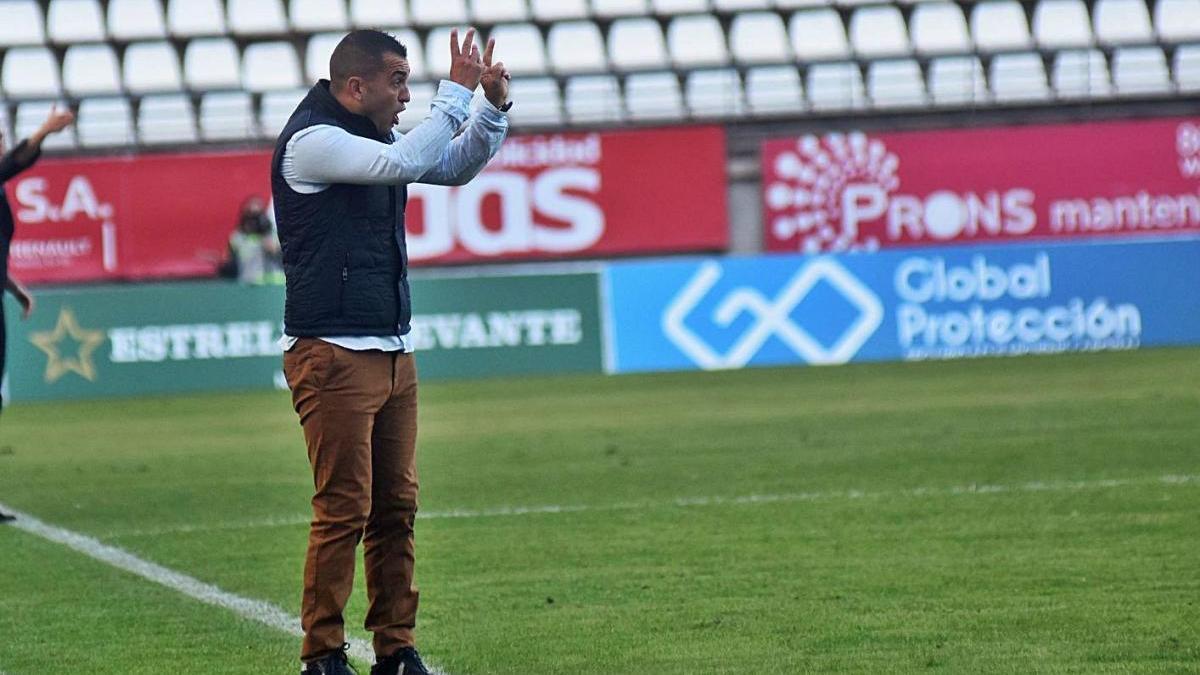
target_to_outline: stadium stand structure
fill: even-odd
[[[54,100],[78,107],[76,129],[54,137],[50,148],[82,150],[139,144],[148,146],[255,141],[274,137],[311,81],[327,75],[328,56],[346,29],[369,26],[393,31],[408,46],[413,70],[413,110],[424,109],[433,94],[437,78],[448,69],[447,34],[452,26],[474,25],[500,42],[500,56],[513,72],[514,128],[539,129],[720,120],[745,123],[878,115],[917,110],[980,111],[1187,98],[1200,94],[1200,0],[983,0],[978,2],[849,0],[273,0],[0,0],[0,129],[19,135],[30,132]],[[405,115],[402,129],[419,123],[420,115]]]

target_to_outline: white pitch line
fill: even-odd
[[[467,519],[549,514],[640,510],[675,507],[695,507],[845,500],[873,499],[895,497],[914,497],[980,495],[1011,493],[1065,492],[1092,489],[1105,489],[1133,485],[1159,484],[1168,485],[1200,484],[1200,475],[1164,475],[1159,477],[1128,479],[1103,479],[1091,481],[1036,481],[1010,485],[976,483],[945,487],[921,487],[887,491],[840,490],[731,496],[683,497],[670,500],[629,502],[595,505],[545,505],[500,507],[485,509],[458,509],[418,512],[418,519]],[[311,516],[302,514],[249,520],[109,531],[104,538],[156,536],[199,532],[296,526],[310,523]]]
[[[294,636],[303,636],[300,620],[273,604],[240,596],[176,571],[146,560],[120,548],[103,543],[94,538],[45,523],[37,518],[0,503],[0,510],[17,516],[8,526],[17,528],[46,540],[63,545],[75,551],[205,603],[231,611],[240,616]],[[348,638],[350,655],[367,663],[374,663],[373,647],[366,641],[358,638]]]

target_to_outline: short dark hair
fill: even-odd
[[[392,35],[381,31],[370,29],[360,29],[348,33],[337,45],[330,58],[330,78],[335,87],[344,84],[351,76],[370,77],[382,70],[384,54],[393,53],[407,59],[407,48]]]

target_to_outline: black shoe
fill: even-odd
[[[0,512],[0,523],[5,523],[10,522],[16,520],[16,516]]]
[[[342,650],[335,651],[320,659],[306,663],[300,675],[358,675],[356,670],[351,666],[346,655],[349,644],[344,644]]]
[[[416,649],[412,647],[406,647],[377,662],[371,669],[371,675],[430,675],[430,672],[422,661]]]

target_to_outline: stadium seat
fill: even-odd
[[[748,109],[754,115],[798,114],[804,110],[803,90],[798,70],[793,65],[750,67],[746,73],[745,89]]]
[[[172,35],[183,37],[215,35],[224,35],[226,31],[226,23],[221,0],[168,0],[167,13],[168,28]]]
[[[530,18],[528,9],[524,0],[471,0],[471,14],[473,23],[492,24],[506,22],[519,22],[526,21]]]
[[[506,67],[514,76],[525,75],[540,75],[547,72],[546,53],[541,33],[535,25],[528,23],[504,24],[495,26],[488,36],[496,40],[495,60],[504,62]]]
[[[1179,42],[1200,39],[1200,0],[1159,0],[1155,6],[1154,22],[1158,36],[1166,42]]]
[[[300,102],[307,94],[308,89],[296,89],[284,91],[272,91],[263,93],[260,100],[259,115],[260,131],[263,137],[273,139],[278,135]]]
[[[110,0],[107,13],[109,34],[115,39],[125,41],[139,39],[161,39],[167,37],[163,8],[160,0]]]
[[[1033,16],[1033,30],[1038,46],[1054,49],[1088,47],[1094,42],[1087,8],[1081,0],[1041,0],[1035,8]]]
[[[586,0],[530,0],[531,10],[534,20],[543,22],[573,19],[582,19],[590,16]]]
[[[714,9],[721,11],[735,11],[765,9],[769,8],[772,4],[767,0],[713,0]]]
[[[1166,59],[1162,50],[1157,47],[1127,47],[1116,49],[1113,54],[1112,74],[1116,94],[1120,96],[1131,96],[1168,93],[1173,89]]]
[[[869,6],[855,10],[850,19],[849,30],[851,44],[856,54],[870,58],[905,55],[911,52],[906,26],[899,9],[893,6]]]
[[[171,95],[156,95],[146,96],[141,99],[138,111],[138,134],[142,142],[147,144],[196,143],[197,137],[194,109],[191,101],[187,96],[176,94]]]
[[[432,101],[436,94],[436,85],[431,83],[415,83],[410,86],[410,100],[406,107],[406,111],[400,115],[397,129],[403,132],[411,129],[421,123],[430,113],[430,108]]]
[[[344,36],[345,32],[330,32],[312,35],[308,40],[305,52],[305,72],[306,76],[305,83],[314,83],[320,79],[326,79],[330,78],[329,69],[329,61],[334,49]]]
[[[1177,88],[1182,92],[1200,92],[1200,44],[1182,45],[1175,51],[1174,60],[1174,77]]]
[[[949,56],[932,59],[928,67],[929,95],[935,104],[947,106],[972,105],[983,103],[989,100],[986,80],[980,60],[974,56]]]
[[[626,16],[643,16],[649,14],[649,9],[646,0],[592,0],[592,11],[595,16],[603,18],[608,18]]]
[[[857,63],[819,63],[809,67],[807,75],[806,86],[810,107],[818,111],[861,108],[864,104],[864,89],[861,72]]]
[[[0,0],[0,46],[40,45],[46,41],[44,18],[42,11],[35,0]]]
[[[1143,0],[1097,0],[1094,10],[1094,21],[1097,40],[1102,44],[1110,45],[1121,44],[1143,44],[1153,41],[1153,32],[1147,7]]]
[[[691,115],[696,118],[725,118],[742,116],[746,111],[741,79],[737,70],[730,68],[711,70],[701,70],[690,73],[687,78],[685,88],[685,99]]]
[[[13,47],[4,54],[3,64],[0,74],[3,83],[0,88],[11,99],[33,98],[52,98],[60,96],[62,92],[58,62],[49,48],[43,47]]]
[[[228,27],[234,35],[282,35],[290,31],[282,0],[227,0]]]
[[[403,26],[409,24],[409,19],[406,2],[394,0],[350,0],[350,18],[354,26],[360,28],[376,28],[382,26]]]
[[[1023,49],[1030,47],[1032,43],[1025,14],[1020,4],[1014,0],[989,0],[975,5],[970,18],[971,30],[974,42],[979,50],[984,52]]]
[[[455,25],[460,26],[470,23],[465,0],[410,0],[410,18],[414,24],[425,26]],[[463,36],[463,31],[460,31],[460,40]]]
[[[990,75],[991,90],[997,102],[1018,102],[1043,100],[1049,97],[1050,93],[1048,88],[1044,62],[1038,53],[1006,53],[995,56],[991,62]]]
[[[747,12],[734,16],[730,29],[730,46],[734,60],[741,64],[782,63],[792,60],[786,28],[781,18],[776,14],[769,12]]]
[[[709,0],[651,0],[652,9],[655,14],[662,16],[667,16],[702,13],[708,11],[710,8]]]
[[[49,113],[52,105],[57,105],[59,111],[67,107],[63,102],[40,101],[29,101],[18,104],[16,113],[14,127],[15,138],[26,138],[33,134],[45,120]],[[75,147],[75,129],[73,124],[61,132],[47,136],[43,142],[42,147],[48,150],[63,149],[70,149]]]
[[[47,32],[51,41],[60,44],[70,44],[101,41],[105,39],[104,17],[98,0],[51,0],[47,13]]]
[[[621,95],[619,86],[615,77],[611,75],[584,75],[570,78],[567,82],[565,94],[565,106],[568,118],[572,122],[590,122],[595,123],[618,122],[622,119]]]
[[[425,60],[425,68],[429,78],[434,79],[448,76],[451,58],[449,48],[450,27],[431,29],[426,35]],[[461,30],[459,36],[460,41],[464,38]]]
[[[72,96],[78,97],[92,95],[117,94],[121,93],[120,69],[115,51],[109,44],[84,44],[69,47],[65,54],[63,64],[63,82],[65,91]]]
[[[252,99],[248,92],[213,92],[205,94],[201,99],[199,121],[201,139],[208,141],[235,140],[246,140],[256,136],[255,122]]]
[[[223,89],[234,89],[240,87],[240,57],[233,41],[228,38],[196,38],[187,44],[184,54],[184,78],[187,88],[196,91]]]
[[[182,89],[182,80],[178,56],[173,46],[165,41],[133,43],[126,48],[124,56],[123,77],[127,90],[134,93],[178,91]]]
[[[905,59],[903,60],[884,60],[872,62],[869,67],[867,81],[867,92],[873,106],[879,108],[888,108],[907,107],[924,105],[927,101],[925,86],[920,66],[915,60]]]
[[[799,60],[817,60],[843,58],[849,57],[850,53],[847,35],[839,16],[833,9],[816,9],[795,12],[789,22],[789,31],[793,50]]]
[[[87,98],[81,101],[77,112],[76,131],[80,145],[84,147],[113,146],[127,146],[133,144],[136,140],[130,103],[125,97]]]
[[[558,84],[553,78],[519,78],[512,81],[510,89],[510,99],[520,102],[519,107],[515,105],[510,114],[514,125],[561,125],[564,119],[562,102]]]
[[[288,13],[292,27],[297,30],[306,32],[329,31],[345,31],[349,26],[349,21],[344,0],[290,0]]]
[[[254,92],[260,92],[271,90],[294,89],[302,86],[301,69],[295,51],[290,43],[279,41],[274,42],[257,42],[247,46],[243,55],[242,72],[242,85],[244,89]]]
[[[680,90],[678,75],[672,71],[665,72],[647,72],[631,74],[625,79],[625,102],[631,119],[643,121],[648,120],[681,120],[684,116],[683,102]]]
[[[667,41],[673,64],[680,68],[691,68],[702,66],[724,65],[730,62],[723,30],[717,18],[711,15],[689,15],[675,18],[670,22],[667,33]]]
[[[961,8],[956,4],[948,2],[919,3],[915,8],[911,18],[911,29],[913,46],[916,52],[927,55],[953,53],[965,53],[973,49],[966,21]]]
[[[1112,90],[1106,58],[1099,50],[1064,50],[1056,53],[1051,77],[1051,81],[1055,94],[1063,99],[1100,98],[1111,96]]]
[[[608,68],[603,38],[597,25],[589,21],[571,21],[554,24],[550,29],[548,37],[549,64],[556,73],[563,74],[601,72]]]
[[[613,21],[608,38],[608,53],[610,62],[615,69],[625,71],[668,67],[668,59],[662,32],[657,22],[647,18],[632,18]]]

